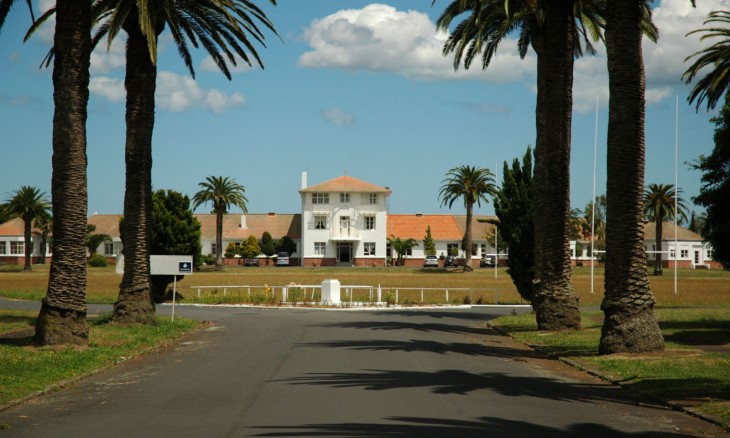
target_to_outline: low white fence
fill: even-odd
[[[483,288],[479,289],[463,288],[429,288],[407,287],[389,287],[365,285],[340,285],[340,292],[341,304],[359,305],[363,303],[384,304],[428,304],[453,303],[457,301],[466,304],[500,304],[499,288]],[[278,285],[226,285],[210,286],[206,285],[190,286],[190,290],[196,291],[198,300],[203,300],[222,291],[222,297],[228,297],[230,291],[241,296],[244,300],[249,301],[254,297],[263,295],[269,300],[284,303],[317,303],[321,301],[321,285],[304,285],[300,284]]]

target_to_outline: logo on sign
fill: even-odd
[[[178,268],[179,272],[184,273],[191,273],[192,271],[192,264],[188,262],[179,262],[179,266]]]

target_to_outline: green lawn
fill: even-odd
[[[585,368],[595,370],[628,388],[699,411],[717,418],[726,428],[730,428],[730,312],[725,308],[654,309],[665,339],[666,350],[660,353],[642,354],[618,354],[606,356],[598,356],[597,352],[603,318],[602,312],[582,312],[582,330],[562,332],[537,332],[534,314],[503,317],[495,321],[494,325],[507,332],[517,340],[533,346],[537,349],[551,355],[567,358]]]
[[[157,326],[130,325],[126,326],[110,323],[108,316],[90,321],[89,348],[68,348],[38,347],[32,346],[33,328],[38,311],[14,311],[0,309],[0,405],[36,392],[45,390],[59,382],[76,377],[85,375],[99,369],[111,366],[125,359],[171,342],[198,327],[200,323],[188,319],[178,318],[172,323],[169,318],[160,318]]]

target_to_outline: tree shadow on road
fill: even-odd
[[[685,437],[682,433],[659,432],[652,431],[629,433],[620,431],[608,426],[588,423],[578,423],[571,425],[565,430],[521,421],[508,420],[494,417],[483,417],[473,420],[461,420],[409,417],[389,417],[382,423],[348,423],[314,424],[295,426],[264,426],[256,428],[270,430],[251,436],[264,437],[354,437],[366,438],[373,437],[413,437],[434,438],[449,437],[482,438],[487,436],[556,438],[561,437],[589,437],[594,438],[613,437],[656,438]]]

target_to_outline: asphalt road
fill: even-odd
[[[116,368],[93,375],[64,390],[44,395],[0,413],[0,436],[89,437],[467,437],[504,436],[513,437],[642,437],[725,436],[710,424],[658,406],[639,404],[615,387],[567,369],[562,364],[537,358],[529,349],[485,329],[485,321],[512,309],[397,310],[349,311],[177,308],[176,314],[214,321],[214,325],[160,352],[125,362]],[[159,312],[170,313],[167,305]]]

